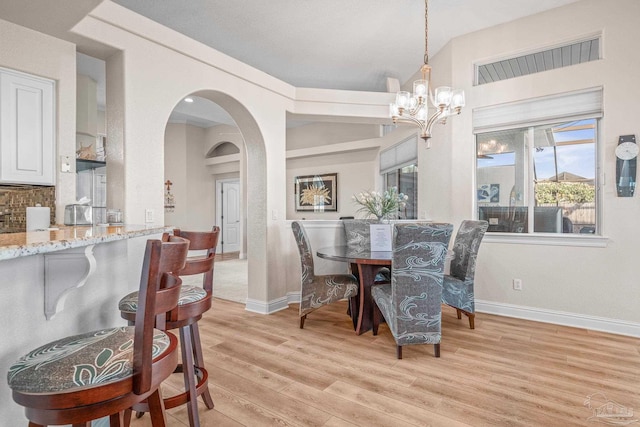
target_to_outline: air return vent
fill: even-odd
[[[587,40],[576,42],[542,51],[531,53],[486,64],[477,66],[477,84],[480,85],[497,81],[509,79],[521,76],[573,65],[596,60],[600,58],[600,37]]]

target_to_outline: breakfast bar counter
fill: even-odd
[[[148,226],[142,225],[101,225],[99,226],[59,226],[46,230],[15,233],[0,234],[0,261],[26,256],[88,246],[108,242],[162,233],[166,231],[172,231],[171,227]]]
[[[4,321],[3,338],[0,347],[0,374],[4,375],[19,356],[38,346],[59,338],[102,328],[127,324],[120,316],[118,302],[125,295],[139,288],[144,254],[148,239],[160,239],[164,231],[171,231],[174,227],[135,225],[118,225],[114,226],[60,226],[46,231],[0,234],[0,310]],[[10,388],[4,383],[0,388],[0,425],[27,425],[23,407],[12,401]]]

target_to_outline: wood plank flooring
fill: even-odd
[[[298,326],[298,309],[296,305],[272,315],[263,315],[247,312],[242,304],[216,299],[211,310],[199,321],[215,409],[208,410],[199,402],[201,426],[316,426],[335,427],[358,426],[585,426],[602,424],[589,419],[598,407],[610,401],[640,413],[640,339],[478,313],[475,330],[469,330],[467,319],[457,320],[454,309],[443,307],[443,334],[440,359],[433,357],[433,345],[404,346],[402,360],[395,359],[395,343],[386,325],[381,325],[377,338],[369,332],[357,337],[346,313],[346,301],[321,309],[309,315],[302,331]],[[168,410],[168,426],[181,427],[189,425],[185,407]],[[181,385],[181,374],[174,374],[163,388],[163,394],[168,395]],[[149,416],[133,421],[132,426],[150,426]],[[584,403],[592,394],[590,408]]]

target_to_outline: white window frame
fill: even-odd
[[[601,141],[600,132],[600,121],[603,115],[603,87],[596,87],[577,91],[491,106],[477,108],[473,110],[473,135],[494,131],[518,128],[525,128],[534,126],[582,119],[593,118],[598,121],[596,132],[597,141]],[[602,216],[601,167],[602,157],[601,149],[602,143],[596,142],[596,227],[598,235],[560,233],[554,234],[526,233],[508,233],[494,232],[485,234],[484,241],[501,243],[570,246],[607,247],[608,238],[603,235],[602,224]],[[474,197],[474,214],[477,219],[478,213],[478,202]],[[474,155],[474,183],[477,176],[477,162]]]

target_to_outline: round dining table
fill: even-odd
[[[319,258],[350,263],[352,273],[358,276],[359,280],[358,313],[351,313],[351,316],[357,316],[353,323],[356,325],[355,333],[359,335],[371,329],[373,322],[373,305],[371,295],[371,287],[374,283],[377,273],[384,267],[391,268],[393,253],[392,251],[372,251],[361,248],[351,248],[345,245],[320,248],[316,253]]]

